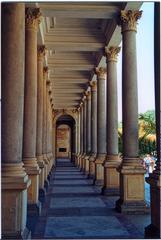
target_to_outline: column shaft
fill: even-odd
[[[95,161],[96,167],[95,181],[93,182],[97,185],[103,185],[104,174],[103,173],[103,167],[102,165],[105,159],[106,155],[106,96],[105,87],[106,77],[105,72],[106,74],[106,69],[102,68],[97,68],[96,71],[98,82],[98,88],[97,107],[97,157]]]
[[[89,90],[87,91],[86,92],[87,103],[86,114],[86,123],[87,129],[86,133],[87,145],[87,153],[85,159],[85,174],[87,174],[88,176],[89,172],[89,160],[91,152],[91,91]]]
[[[141,17],[141,11],[133,11],[130,10],[126,11],[121,11],[122,30],[123,40],[123,52],[122,81],[123,115],[123,161],[120,170],[120,199],[116,203],[116,208],[119,212],[132,213],[146,213],[147,211],[145,200],[144,191],[144,175],[145,171],[138,156],[138,108],[137,85],[137,75],[136,52],[136,24],[137,20]]]
[[[106,85],[107,93],[107,155],[106,160],[104,164],[104,186],[102,190],[104,195],[119,195],[119,174],[116,168],[120,165],[120,161],[118,155],[118,113],[117,92],[117,74],[116,67],[117,59],[117,55],[121,48],[117,47],[110,47],[108,50],[106,47],[107,65],[107,87]]]
[[[24,78],[25,38],[24,40],[25,32],[25,3],[2,3],[1,13],[2,15],[2,31],[1,36],[2,44],[1,48],[2,52],[2,115],[2,160],[1,171],[2,177],[1,181],[2,195],[2,238],[5,239],[12,238],[10,239],[28,238],[26,229],[27,207],[27,189],[31,181],[29,179],[23,167],[22,158],[23,121],[24,105]]]
[[[30,212],[39,214],[39,203],[38,199],[39,181],[39,177],[40,171],[39,167],[37,163],[36,154],[36,140],[37,118],[37,32],[39,21],[39,16],[40,14],[39,9],[26,8],[26,20],[25,43],[25,82],[24,117],[24,123],[23,146],[23,160],[25,168],[31,180],[31,184],[28,190],[28,201],[29,205],[28,210]]]
[[[43,190],[44,186],[44,164],[42,152],[42,136],[43,112],[43,60],[45,52],[45,46],[38,46],[38,52],[37,73],[37,128],[36,147],[36,155],[38,162],[38,164],[41,170],[39,181],[40,194],[44,192]]]
[[[87,116],[87,102],[86,97],[84,97],[85,99],[84,98],[83,109],[83,149],[82,164],[82,170],[85,171],[85,158],[87,151],[87,120],[86,122]]]
[[[81,103],[80,108],[80,150],[81,154],[79,160],[80,164],[80,168],[82,168],[82,164],[83,150],[83,130],[84,132],[83,123],[83,103]]]
[[[94,179],[95,173],[95,162],[94,162],[96,158],[97,150],[97,81],[93,81],[90,83],[91,87],[91,155],[89,159],[89,178],[90,178]]]

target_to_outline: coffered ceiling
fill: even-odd
[[[29,7],[39,7],[42,14],[42,20],[39,27],[38,38],[38,44],[44,44],[47,49],[47,53],[45,63],[49,68],[49,77],[52,83],[52,91],[54,106],[55,109],[72,109],[78,106],[82,98],[84,92],[88,87],[88,82],[94,78],[94,67],[101,65],[105,65],[105,58],[103,57],[104,47],[112,45],[116,46],[120,44],[121,40],[121,30],[119,26],[117,26],[117,20],[120,10],[127,9],[135,10],[139,9],[142,3],[140,2],[63,2],[41,2],[37,3],[25,4]]]

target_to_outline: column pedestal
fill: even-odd
[[[89,171],[88,178],[90,179],[94,179],[95,177],[95,166],[96,154],[94,153],[93,152],[89,159]]]
[[[5,239],[29,239],[30,237],[30,233],[26,227],[27,205],[27,188],[31,185],[31,181],[26,174],[24,170],[23,165],[22,163],[16,163],[10,164],[8,163],[4,164],[6,163],[2,164],[2,214],[3,218],[2,225],[2,238]]]
[[[45,188],[44,187],[44,180],[45,168],[44,170],[45,165],[43,159],[43,155],[39,156],[37,156],[38,164],[39,167],[41,172],[40,171],[39,180],[39,200],[43,202],[45,198],[46,192]]]
[[[95,175],[94,184],[100,186],[102,186],[104,182],[104,171],[103,164],[106,158],[106,155],[104,154],[98,154],[95,161]]]
[[[141,160],[138,158],[125,158],[127,159],[123,159],[123,165],[119,167],[120,177],[120,183],[121,187],[120,192],[120,198],[116,203],[116,210],[123,213],[130,214],[142,214],[149,213],[149,209],[144,199],[145,199],[144,192],[144,177],[145,171],[142,166],[141,164]]]
[[[160,212],[158,208],[159,205],[160,207],[160,199],[161,185],[161,181],[160,172],[156,170],[152,173],[148,175],[150,176],[147,178],[146,177],[146,182],[150,184],[150,188],[151,204],[151,224],[146,227],[145,230],[145,237],[150,238],[160,238]]]
[[[35,158],[24,158],[23,160],[25,167],[26,172],[28,175],[31,181],[31,183],[30,187],[29,187],[27,192],[28,196],[28,215],[34,215],[39,216],[41,213],[41,205],[38,199],[39,189],[39,176],[41,171],[37,163],[37,159]]]
[[[90,155],[86,155],[85,158],[85,175],[87,175],[88,177],[89,171],[89,161]]]
[[[116,169],[118,168],[121,163],[121,161],[117,155],[106,156],[106,160],[103,165],[104,167],[104,187],[102,188],[102,192],[104,195],[111,196],[115,196],[119,195],[120,191],[120,184],[119,173]]]

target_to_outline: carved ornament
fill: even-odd
[[[46,48],[45,45],[39,45],[37,48],[37,54],[39,59],[40,57],[40,59],[44,57],[46,52]]]
[[[96,91],[97,89],[97,81],[90,81],[90,83],[89,83],[91,87],[91,91]]]
[[[38,26],[40,22],[41,12],[40,14],[40,9],[38,8],[26,8],[25,10],[25,14],[26,26],[27,28],[31,28],[37,31],[38,30]]]
[[[98,78],[101,79],[105,79],[106,73],[107,72],[106,68],[101,67],[99,68],[95,68],[95,72]]]
[[[112,46],[108,48],[106,46],[105,48],[105,52],[107,59],[107,61],[113,61],[117,62],[117,58],[119,51],[120,53],[121,47],[117,47],[116,45],[116,47]]]
[[[127,10],[122,10],[121,13],[120,20],[122,24],[122,30],[125,31],[129,30],[133,31],[137,31],[137,21],[141,18],[142,14],[142,11],[137,10],[135,11],[129,10],[125,11]]]

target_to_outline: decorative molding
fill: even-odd
[[[137,31],[137,21],[141,18],[142,14],[142,11],[137,10],[135,11],[129,10],[125,11],[127,10],[122,10],[120,16],[120,23],[122,26],[122,31]]]
[[[106,74],[107,72],[106,68],[100,67],[99,68],[95,68],[95,74],[97,75],[98,79],[105,79],[106,78]]]
[[[49,71],[48,67],[44,67],[43,69],[43,73],[46,74],[48,74],[48,69]]]
[[[97,81],[96,80],[94,81],[90,81],[89,83],[91,87],[91,91],[97,91]]]
[[[41,18],[40,8],[26,8],[25,11],[25,20],[27,21],[25,21],[27,29],[33,29],[37,31],[38,30],[38,26],[40,23],[40,16]]]
[[[117,58],[119,51],[120,53],[121,47],[115,46],[110,46],[112,47],[107,48],[109,47],[105,47],[105,52],[107,59],[107,61],[113,61],[117,62]]]

